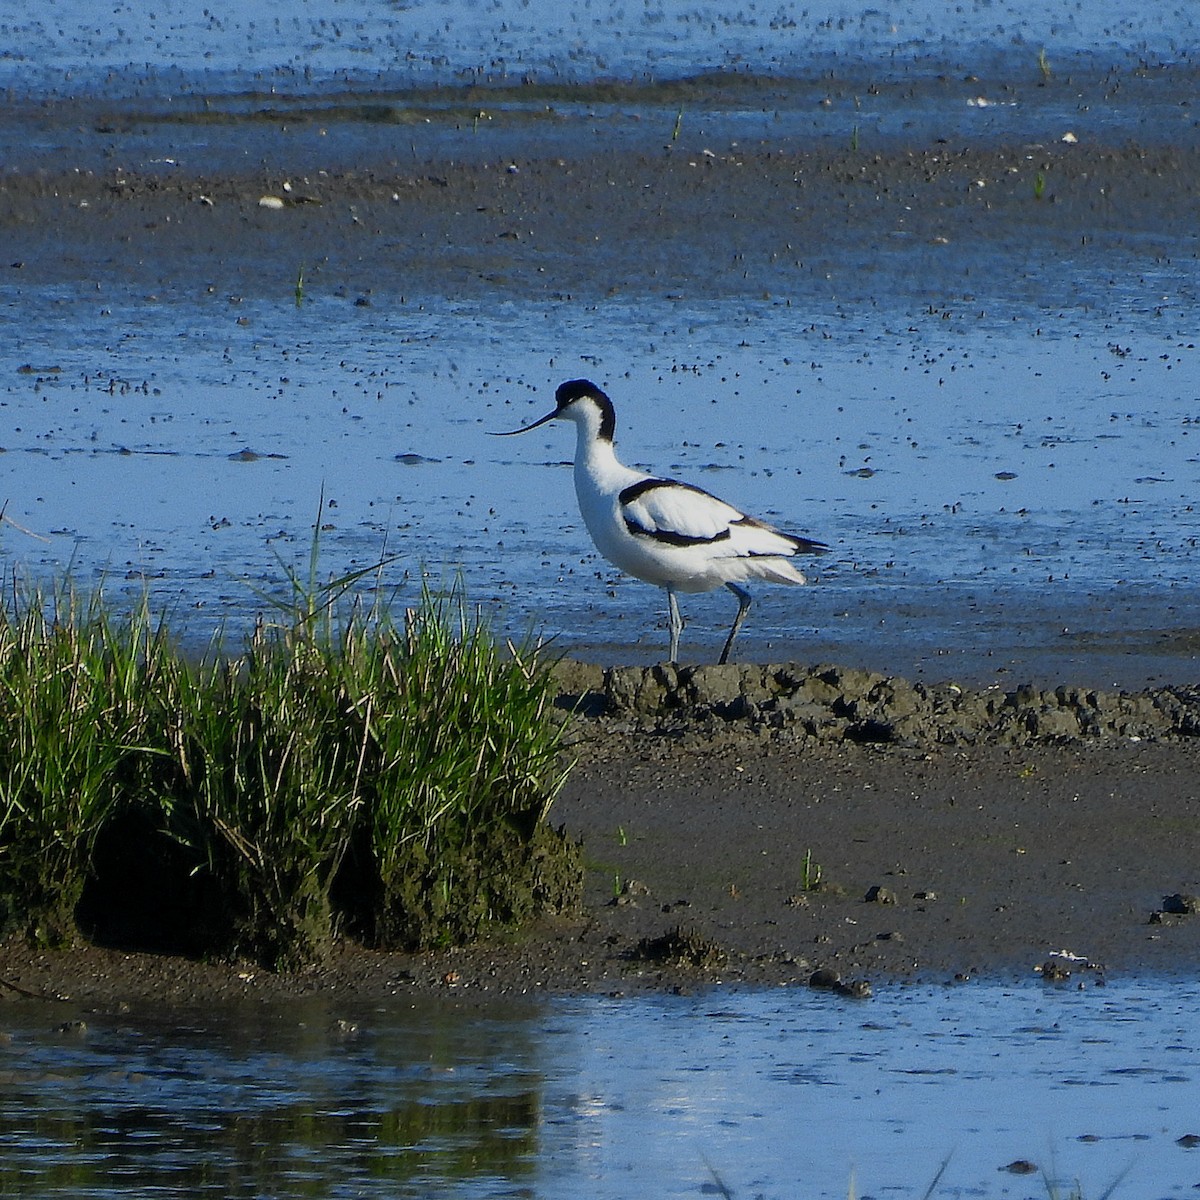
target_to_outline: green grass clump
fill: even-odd
[[[380,946],[419,947],[460,942],[579,902],[581,870],[576,846],[545,821],[565,774],[560,764],[560,726],[552,718],[553,687],[535,652],[499,648],[478,616],[469,616],[457,588],[441,598],[427,591],[398,627],[384,610],[366,610],[333,587],[301,592],[279,622],[259,624],[239,654],[226,655],[218,642],[200,659],[180,653],[143,608],[126,623],[112,620],[99,599],[47,608],[40,595],[18,600],[0,615],[0,721],[9,732],[0,757],[0,919],[44,941],[70,940],[80,915],[86,931],[168,947],[186,930],[187,950],[247,955],[270,965],[289,966],[319,958],[341,934]]]
[[[51,596],[15,590],[0,607],[0,859],[0,933],[24,924],[41,943],[54,944],[71,938],[74,928],[74,910],[81,896],[97,837],[117,809],[137,790],[143,769],[155,752],[146,744],[151,711],[145,701],[161,662],[161,640],[144,605],[120,623],[105,613],[98,596],[84,602],[65,585]]]
[[[404,632],[354,647],[375,687],[372,748],[376,796],[371,808],[371,831],[382,899],[377,911],[375,935],[384,944],[421,944],[474,937],[498,915],[506,923],[520,922],[539,909],[561,888],[544,824],[551,801],[566,777],[556,767],[559,727],[548,720],[553,694],[547,678],[517,652],[498,671],[495,648],[484,627],[451,602],[427,601],[408,613]],[[518,870],[526,846],[534,851],[533,874]],[[503,809],[503,827],[489,829],[489,815]]]

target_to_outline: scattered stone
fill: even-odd
[[[649,897],[651,893],[648,886],[634,879],[629,879],[624,882],[618,895],[613,898],[609,903],[613,906],[623,907],[627,906],[636,907],[639,898]]]
[[[813,971],[809,977],[807,985],[814,989],[829,990],[850,998],[870,998],[872,994],[871,984],[866,980],[843,981],[838,970],[822,966]]]
[[[1200,913],[1200,896],[1192,894],[1185,894],[1175,893],[1164,897],[1162,903],[1162,912],[1177,915],[1192,915]]]
[[[821,894],[833,897],[844,897],[847,893],[846,888],[842,885],[832,881],[821,880],[813,887],[809,889],[810,892]]]
[[[832,968],[822,967],[814,970],[809,977],[808,984],[812,989],[835,989],[841,986],[841,977],[839,972]]]
[[[1200,1146],[1200,1135],[1194,1134],[1185,1134],[1177,1139],[1176,1144],[1184,1148],[1191,1149]]]
[[[931,890],[923,890],[913,893],[913,900],[921,902],[935,902],[938,898],[936,892]]]
[[[863,902],[885,905],[897,905],[897,895],[891,889],[877,885],[872,885],[865,894]]]
[[[850,998],[861,999],[871,998],[873,994],[869,981],[861,979],[841,983],[836,989],[839,994]]]

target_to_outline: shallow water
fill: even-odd
[[[461,4],[460,0],[327,0],[298,7],[284,0],[218,0],[201,7],[174,0],[148,5],[120,1],[58,0],[52,9],[31,8],[17,0],[0,0],[0,28],[11,48],[0,62],[0,78],[67,91],[111,80],[114,68],[149,67],[169,80],[173,71],[201,71],[219,78],[253,73],[268,81],[380,73],[411,80],[485,78],[535,71],[572,79],[697,70],[698,66],[746,65],[787,71],[824,56],[896,58],[1018,53],[1032,58],[1040,49],[1070,55],[1089,50],[1137,62],[1139,56],[1185,57],[1195,46],[1196,10],[1183,2],[1134,7],[1120,0],[1050,6],[1031,0],[978,0],[949,6],[938,0],[909,0],[878,7],[837,0],[810,7],[781,4],[718,5],[676,0],[598,6],[586,0],[492,0],[486,5]]]
[[[413,1195],[603,1197],[719,1195],[719,1182],[737,1197],[845,1197],[852,1176],[860,1196],[922,1196],[947,1158],[937,1195],[1042,1196],[1050,1185],[1096,1197],[1127,1171],[1113,1196],[1188,1195],[1200,1179],[1200,1160],[1178,1140],[1194,1133],[1200,1085],[1195,986],[1125,982],[1086,989],[972,983],[953,989],[889,986],[870,1001],[849,1002],[805,990],[614,1000],[583,998],[465,1008],[404,1001],[359,1011],[311,1001],[279,1009],[252,1004],[188,1011],[81,1014],[22,1001],[0,1009],[0,1189],[6,1194],[91,1197],[170,1190],[173,1194],[288,1197]],[[1034,1175],[1004,1169],[1020,1160],[1037,1166]]]
[[[499,443],[486,435],[543,413],[559,380],[586,373],[613,393],[626,459],[683,475],[834,547],[805,593],[762,593],[740,647],[748,658],[832,659],[929,677],[1139,684],[1194,672],[1200,609],[1194,585],[1200,374],[1194,340],[1195,236],[1187,220],[1177,228],[1048,259],[1033,251],[1002,263],[970,243],[913,253],[900,230],[872,265],[832,261],[786,299],[643,295],[570,306],[504,289],[476,301],[449,301],[416,286],[363,307],[313,285],[303,306],[290,298],[296,262],[245,297],[127,286],[118,277],[36,290],[8,271],[0,281],[0,434],[6,563],[39,578],[59,570],[170,606],[199,642],[224,623],[238,636],[291,568],[303,576],[322,492],[322,574],[339,574],[396,554],[381,576],[401,604],[459,572],[505,633],[553,636],[561,648],[612,662],[659,658],[665,645],[661,596],[612,572],[592,552],[573,503],[569,429]],[[0,1192],[25,1195],[494,1196],[847,1195],[921,1196],[949,1155],[938,1195],[1044,1196],[1044,1179],[1001,1169],[1019,1159],[1094,1197],[1130,1168],[1114,1196],[1190,1195],[1200,1164],[1176,1139],[1197,1132],[1195,988],[1155,982],[1076,991],[974,984],[953,991],[887,987],[866,1004],[800,991],[614,1001],[579,999],[466,1011],[406,1003],[354,1012],[318,1002],[114,1016],[12,1003],[0,1015]],[[1191,98],[1150,86],[1162,70],[1188,71],[1198,29],[1196,6],[916,0],[878,10],[834,0],[810,11],[782,5],[456,3],[114,2],[0,3],[0,80],[14,104],[0,119],[4,164],[116,166],[91,100],[159,113],[204,102],[251,108],[470,81],[656,79],[719,67],[767,73],[782,81],[770,99],[702,117],[697,146],[745,138],[982,139],[1195,139]],[[226,170],[273,160],[272,129],[248,123],[215,138],[200,124],[140,126],[121,146],[122,163],[143,172]],[[613,114],[586,92],[536,132],[542,155],[603,130],[617,147],[662,143],[677,106],[651,89]],[[397,134],[379,122],[297,132],[285,147],[290,170],[376,160]],[[447,122],[404,131],[399,152],[415,158],[514,153],[530,130],[510,123],[485,142]],[[730,616],[727,596],[688,598],[685,653],[712,657]],[[1015,103],[986,76],[997,62],[1031,85]],[[1045,48],[1055,81],[1036,92],[1039,49]],[[1112,93],[1104,72],[1147,61]],[[21,257],[15,233],[0,262]]]
[[[620,450],[628,460],[697,481],[766,518],[830,542],[833,553],[813,563],[816,586],[802,593],[761,590],[743,652],[799,659],[863,655],[880,668],[978,677],[1021,668],[1018,649],[1093,663],[1093,683],[1154,677],[1153,642],[1167,631],[1200,627],[1193,594],[1200,425],[1200,357],[1182,325],[1181,301],[1160,318],[1011,320],[907,314],[850,329],[830,310],[798,334],[786,306],[712,303],[682,318],[649,301],[608,310],[606,340],[597,342],[590,312],[462,305],[360,308],[325,297],[310,304],[151,301],[115,294],[103,302],[42,295],[38,334],[0,348],[8,551],[36,575],[70,566],[77,577],[135,594],[143,587],[201,642],[222,622],[245,628],[291,568],[306,580],[311,534],[323,490],[322,571],[336,575],[395,555],[380,577],[401,604],[415,600],[422,570],[439,586],[461,572],[472,600],[485,605],[508,635],[554,635],[565,650],[634,659],[661,653],[661,594],[611,571],[593,552],[576,510],[569,469],[574,431],[556,425],[512,441],[489,438],[549,409],[557,380],[586,373],[608,387],[618,405]],[[714,647],[729,613],[728,596],[687,597],[693,653]],[[1140,638],[1150,646],[1150,666],[1110,664]],[[14,312],[27,298],[10,290],[0,301]],[[992,661],[974,654],[984,629]]]

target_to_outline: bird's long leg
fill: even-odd
[[[670,649],[668,661],[675,664],[678,659],[678,649],[680,636],[683,628],[683,621],[680,613],[675,591],[671,588],[667,588],[669,615]]]
[[[739,607],[723,650],[719,659],[720,664],[726,664],[730,652],[752,602],[751,593],[731,582],[725,585],[738,597]]]

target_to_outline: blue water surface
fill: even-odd
[[[369,1197],[430,1195],[621,1198],[631,1196],[896,1197],[937,1196],[1185,1196],[1200,1182],[1194,1139],[1200,1091],[1194,986],[1160,981],[1087,986],[885,987],[872,1000],[849,1002],[805,989],[613,1000],[583,997],[479,1007],[403,999],[364,1008],[311,999],[282,1007],[257,1003],[108,1015],[17,1002],[0,1013],[0,1187],[9,1195],[93,1197],[152,1194]]]

